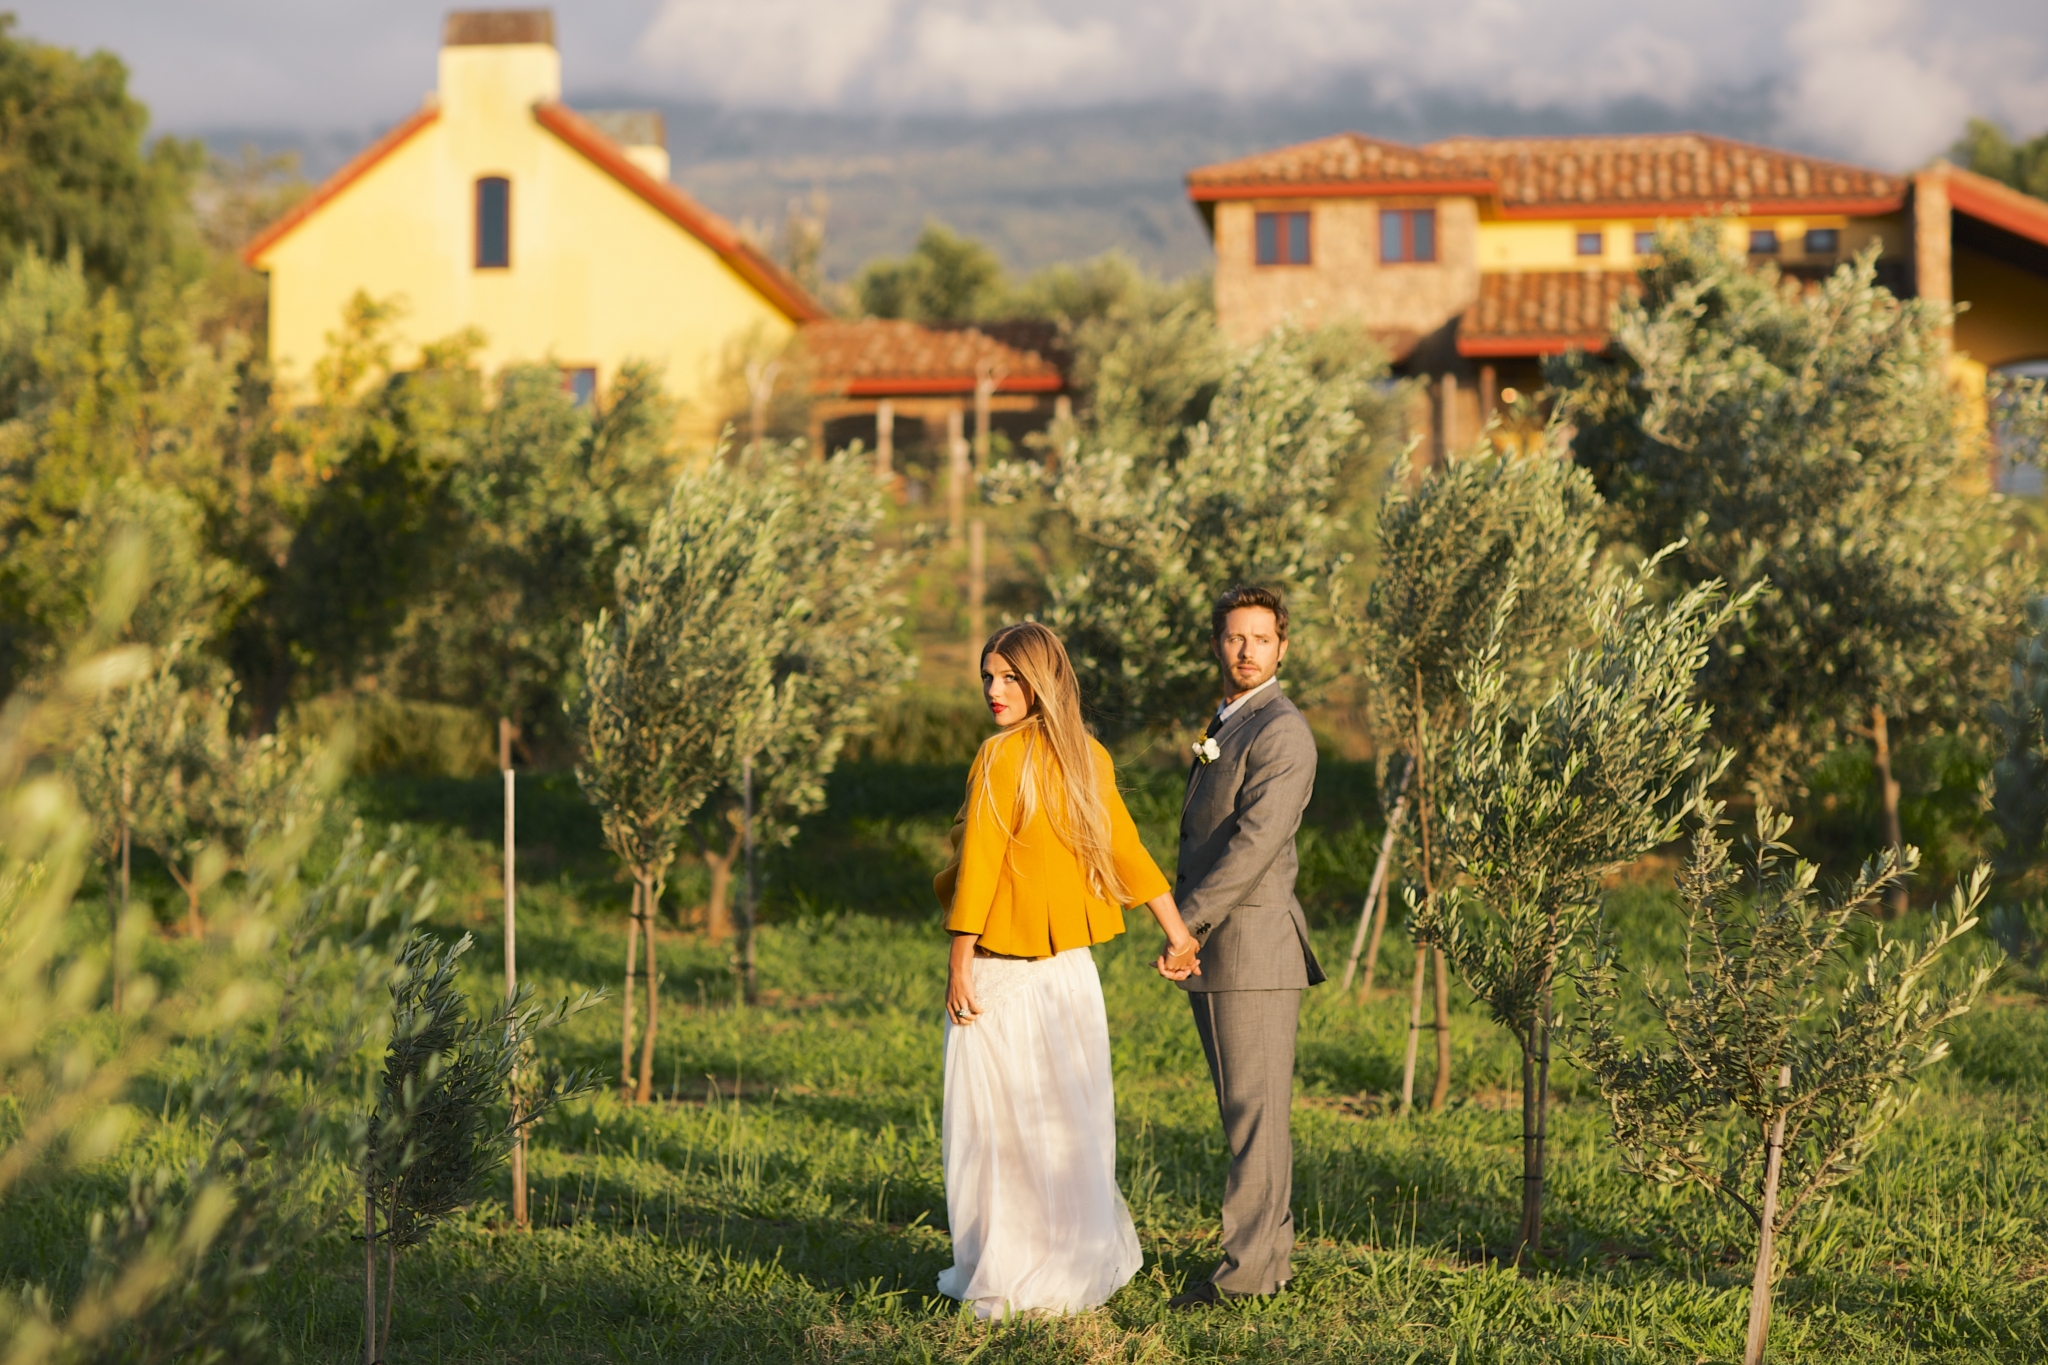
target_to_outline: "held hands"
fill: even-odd
[[[1162,977],[1177,982],[1202,972],[1197,956],[1200,943],[1188,930],[1171,893],[1163,893],[1146,904],[1166,936],[1166,947],[1153,964]]]
[[[1162,977],[1176,982],[1201,973],[1201,966],[1197,956],[1201,944],[1184,931],[1179,940],[1169,937],[1165,949],[1153,964]]]

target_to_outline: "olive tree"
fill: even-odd
[[[1760,1363],[1769,1322],[1777,1237],[1856,1171],[1878,1135],[1905,1107],[1904,1084],[1948,1052],[1943,1027],[1972,1008],[1991,977],[1992,967],[1980,964],[1958,985],[1940,985],[1930,977],[1974,924],[1989,878],[1983,866],[1954,889],[1948,909],[1919,943],[1887,937],[1880,925],[1869,948],[1859,948],[1850,926],[1876,909],[1885,886],[1917,863],[1917,851],[1881,850],[1837,897],[1824,898],[1816,887],[1816,868],[1788,847],[1789,817],[1760,807],[1747,861],[1737,865],[1717,828],[1723,806],[1709,801],[1700,807],[1689,858],[1677,884],[1688,922],[1682,980],[1668,986],[1646,976],[1641,985],[1656,1023],[1649,1042],[1634,1042],[1623,1029],[1622,968],[1610,945],[1588,982],[1588,1041],[1584,1057],[1610,1107],[1615,1135],[1629,1169],[1659,1182],[1697,1185],[1732,1203],[1751,1219],[1758,1236],[1744,1365]]]
[[[1405,459],[1397,468],[1380,505],[1377,528],[1378,569],[1362,613],[1359,662],[1370,687],[1371,714],[1387,748],[1403,757],[1405,809],[1412,812],[1410,855],[1428,903],[1443,885],[1448,865],[1437,831],[1437,759],[1446,736],[1463,724],[1468,709],[1460,678],[1490,647],[1497,650],[1505,687],[1523,693],[1542,678],[1566,642],[1584,631],[1586,599],[1594,584],[1600,499],[1587,474],[1561,459],[1554,440],[1529,458],[1496,458],[1487,445],[1418,473]],[[1449,983],[1440,945],[1426,944],[1435,972],[1437,1071],[1430,1105],[1442,1107],[1449,1085]],[[1411,1103],[1425,961],[1418,952],[1403,1087],[1403,1109]],[[1387,872],[1381,868],[1373,883],[1383,887]]]
[[[1440,766],[1441,838],[1461,882],[1424,903],[1409,895],[1423,933],[1439,942],[1494,1020],[1514,1034],[1522,1055],[1523,1194],[1518,1249],[1540,1256],[1552,1034],[1557,1023],[1554,989],[1575,970],[1575,946],[1598,914],[1602,879],[1673,838],[1717,770],[1701,760],[1711,711],[1693,692],[1712,639],[1754,596],[1731,601],[1718,583],[1704,584],[1665,604],[1652,600],[1649,590],[1658,561],[1650,560],[1630,580],[1604,588],[1593,607],[1591,642],[1568,651],[1556,680],[1533,708],[1524,703],[1501,641],[1516,605],[1512,586],[1494,616],[1494,636],[1461,679],[1471,712],[1464,727],[1446,736]]]
[[[1339,494],[1366,441],[1367,425],[1360,415],[1382,401],[1372,385],[1384,370],[1358,354],[1329,364],[1316,335],[1284,326],[1233,357],[1203,421],[1185,431],[1183,441],[1116,444],[1086,439],[1062,457],[1051,499],[1072,542],[1072,557],[1046,573],[1044,619],[1066,643],[1098,727],[1111,736],[1163,730],[1197,721],[1215,700],[1217,666],[1208,649],[1210,611],[1217,594],[1235,582],[1255,583],[1281,591],[1300,626],[1289,655],[1288,676],[1297,694],[1311,693],[1337,674],[1348,554]]]
[[[1988,452],[1951,379],[1940,308],[1897,298],[1877,283],[1874,247],[1811,288],[1722,255],[1710,226],[1688,236],[1667,233],[1636,297],[1617,306],[1609,355],[1560,357],[1549,369],[1580,460],[1597,476],[1623,536],[1645,550],[1683,540],[1666,567],[1681,584],[1722,580],[1738,591],[1769,581],[1755,608],[1715,644],[1701,678],[1715,711],[1717,738],[1737,752],[1739,779],[1766,797],[1782,798],[1829,746],[1858,737],[1872,746],[1888,843],[1903,848],[1892,756],[1903,732],[1969,726],[1992,696],[2019,626],[2024,576],[2007,547],[1995,501],[1979,492]]]
[[[792,448],[773,453],[758,467],[757,480],[788,483],[792,496],[789,515],[761,532],[779,536],[776,577],[762,585],[764,617],[777,623],[785,647],[772,663],[770,685],[741,742],[733,745],[718,786],[688,827],[711,874],[706,926],[715,938],[731,934],[730,907],[734,873],[750,839],[755,846],[786,844],[795,834],[796,822],[824,807],[825,784],[848,742],[871,726],[876,709],[907,677],[915,662],[899,642],[888,587],[900,560],[876,548],[873,536],[884,515],[883,490],[870,465],[853,453],[819,462]],[[751,892],[738,953],[744,991],[753,995]]]
[[[783,638],[764,617],[782,573],[783,525],[793,514],[793,490],[786,481],[762,481],[718,457],[679,476],[666,503],[652,518],[644,544],[622,553],[615,579],[616,603],[585,628],[582,649],[583,686],[574,706],[583,753],[576,772],[583,791],[596,809],[606,842],[633,882],[622,1018],[620,1087],[625,1098],[651,1099],[653,1054],[659,1016],[654,912],[685,825],[737,763],[746,723],[770,701]],[[635,959],[641,937],[646,939],[646,1026],[641,1037],[637,1088],[632,1065]]]

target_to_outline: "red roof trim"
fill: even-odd
[[[390,130],[351,160],[281,217],[264,229],[242,249],[241,258],[248,266],[260,269],[258,258],[273,245],[438,117],[438,107],[429,103]]]
[[[823,306],[723,221],[677,188],[657,180],[629,160],[619,148],[583,118],[557,102],[541,102],[533,110],[539,123],[663,214],[713,249],[731,268],[794,321],[821,320],[829,316]]]
[[[975,391],[977,381],[974,376],[908,377],[864,376],[846,381],[843,385],[831,385],[829,390],[850,397],[883,397],[897,395],[923,395],[968,394]],[[1031,375],[998,379],[994,393],[1036,393],[1059,392],[1065,387],[1058,375]]]
[[[1496,211],[1500,218],[1516,220],[1567,220],[1590,218],[1710,217],[1725,213],[1748,217],[1794,214],[1821,214],[1863,216],[1896,212],[1904,208],[1906,195],[1903,191],[1895,196],[1866,196],[1823,198],[1767,198],[1700,200],[1630,200],[1532,206],[1500,206]]]
[[[1194,185],[1190,176],[1188,195],[1192,202],[1233,202],[1260,199],[1315,198],[1387,198],[1414,195],[1492,195],[1496,187],[1491,179],[1431,179],[1364,181],[1290,182],[1275,183],[1245,182]]]
[[[2048,204],[2008,189],[1996,181],[1987,185],[1975,183],[1977,176],[1952,172],[1946,177],[1951,208],[2042,245],[2048,245]]]
[[[1609,338],[1603,333],[1587,334],[1536,334],[1506,337],[1484,336],[1458,339],[1457,350],[1461,356],[1476,358],[1491,358],[1559,354],[1575,350],[1598,351],[1605,347]]]

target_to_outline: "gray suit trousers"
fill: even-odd
[[[1272,1294],[1288,1281],[1295,1233],[1291,1208],[1292,1152],[1289,1120],[1301,993],[1299,989],[1194,992],[1188,996],[1215,1088],[1231,1160],[1221,1211],[1223,1259],[1210,1278],[1221,1289],[1234,1294]]]

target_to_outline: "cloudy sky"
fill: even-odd
[[[1530,109],[1596,110],[1619,101],[1645,99],[1680,108],[1734,91],[1761,90],[1787,140],[1871,164],[1904,166],[1944,148],[1971,113],[1988,115],[2030,135],[2048,126],[2048,4],[2035,0],[575,0],[555,6],[569,90],[751,107],[860,111],[987,112],[1082,106],[1203,93],[1257,101],[1361,80],[1383,101],[1458,94]],[[24,33],[50,42],[115,50],[132,65],[135,87],[168,129],[276,128],[308,133],[386,125],[431,87],[441,5],[385,0],[11,0]]]

